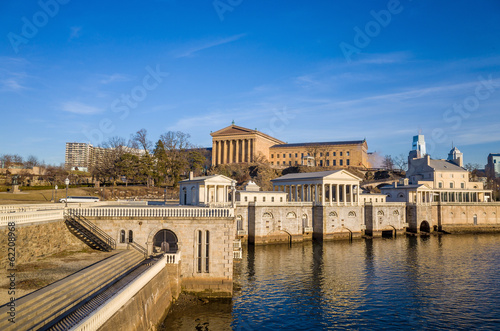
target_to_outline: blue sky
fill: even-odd
[[[0,154],[15,153],[25,156],[33,154],[53,165],[64,162],[65,141],[100,143],[112,136],[127,137],[141,128],[147,129],[153,141],[170,129],[189,133],[194,144],[211,147],[210,133],[231,124],[232,119],[238,125],[263,131],[289,143],[366,139],[370,150],[395,156],[408,153],[414,135],[421,131],[425,136],[431,156],[444,159],[454,143],[465,155],[465,162],[485,164],[488,153],[500,151],[500,1],[426,1],[422,0],[380,1],[260,1],[238,0],[178,1],[174,0],[110,1],[43,0],[39,2],[3,1],[0,5],[0,104],[1,109]]]

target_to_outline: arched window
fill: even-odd
[[[128,235],[129,235],[128,240],[129,243],[132,243],[133,241],[133,231],[131,230],[129,230]]]
[[[398,210],[394,210],[393,215],[399,215],[399,211]]]
[[[404,198],[404,194],[403,193],[399,193],[398,196],[398,198]]]
[[[288,214],[287,212],[286,218],[296,218],[296,214],[293,212],[289,212]]]
[[[378,216],[384,216],[384,212],[381,210],[380,209],[377,213]]]
[[[356,215],[357,214],[353,211],[350,211],[348,214],[349,217],[355,217]]]
[[[120,233],[120,243],[125,243],[126,239],[125,230],[121,230]]]
[[[263,214],[263,218],[273,218],[273,217],[272,213],[268,212],[266,212]]]
[[[338,215],[335,211],[331,211],[333,212],[330,212],[329,216],[332,217],[338,217]]]

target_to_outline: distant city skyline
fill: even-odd
[[[166,131],[182,131],[191,135],[191,143],[211,148],[210,133],[232,124],[258,130],[289,143],[367,139],[369,151],[397,156],[411,151],[413,136],[423,133],[430,157],[445,159],[453,144],[464,153],[464,163],[487,164],[488,153],[500,153],[500,25],[500,2],[491,0],[474,3],[467,1],[361,1],[356,3],[279,1],[272,4],[262,1],[199,1],[153,0],[140,3],[43,0],[31,3],[4,2],[1,6],[0,87],[2,122],[0,154],[34,155],[50,164],[64,163],[66,142],[87,142],[98,145],[114,135],[126,138],[142,128],[146,128],[153,141]]]

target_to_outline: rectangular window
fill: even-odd
[[[343,160],[341,160],[343,159],[339,160],[339,165],[342,166],[343,166]]]
[[[283,202],[283,197],[280,197],[280,202]]]
[[[304,157],[304,153],[301,153],[301,157],[303,158]]]
[[[343,152],[339,152],[341,153],[338,155],[342,156],[343,154]]]
[[[257,202],[257,197],[254,197],[254,202]]]
[[[209,246],[210,234],[208,230],[206,231],[205,232],[205,272],[208,273],[209,273]]]
[[[298,161],[295,161],[295,165],[298,165]]]
[[[336,166],[336,160],[331,161],[333,162],[333,166]]]
[[[464,189],[465,189],[465,183],[461,183],[461,188]]]
[[[274,165],[274,162],[271,162],[271,165]]]
[[[280,154],[277,154],[277,158],[280,158]]]
[[[284,158],[286,158],[286,154],[284,152],[283,157]]]
[[[263,202],[266,202],[266,197],[264,195],[263,200]]]
[[[289,158],[293,157],[292,156],[291,152],[290,154],[289,152]]]
[[[323,164],[323,160],[320,160],[319,164],[322,168]]]
[[[329,156],[329,152],[326,152],[326,156]]]
[[[289,161],[289,165],[291,166],[292,165],[292,161]]]
[[[326,160],[326,166],[329,166],[329,160]]]
[[[202,242],[203,244],[202,237],[202,231],[197,231],[197,237],[198,235],[197,242],[197,272],[200,273],[202,272]]]
[[[348,158],[346,161],[346,165],[349,166],[350,165],[350,161]]]
[[[271,158],[274,158],[274,154],[271,154]]]
[[[336,152],[333,152],[333,156],[336,156]]]
[[[323,155],[322,151],[321,153],[320,151],[320,157],[324,156]]]
[[[348,150],[346,153],[346,156],[349,156],[350,155]]]
[[[245,203],[246,202],[248,201],[248,197],[246,195],[244,198]]]
[[[271,197],[271,202],[274,202],[274,197]]]
[[[295,158],[299,157],[298,156],[298,153],[295,153]]]
[[[286,165],[286,163],[287,162],[283,161],[283,165]]]

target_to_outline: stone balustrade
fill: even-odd
[[[12,222],[13,222],[17,225],[21,224],[41,222],[61,220],[65,219],[64,218],[64,209],[57,209],[55,210],[42,210],[19,212],[6,212],[0,213],[0,227],[5,226]]]
[[[181,257],[181,253],[179,252],[175,253],[165,253],[164,255],[166,258],[166,263],[169,264],[179,264]]]
[[[67,212],[70,214],[74,214],[85,217],[148,217],[155,218],[164,217],[193,218],[216,217],[221,218],[234,217],[234,209],[226,208],[210,208],[188,207],[159,208],[150,207],[138,208],[116,207],[106,207],[104,208],[68,208]]]
[[[161,272],[173,255],[177,258],[177,264],[180,259],[180,255],[175,254],[165,254],[162,258],[133,281],[119,291],[96,310],[94,311],[76,325],[69,330],[89,331],[98,329],[135,295],[159,273]]]

